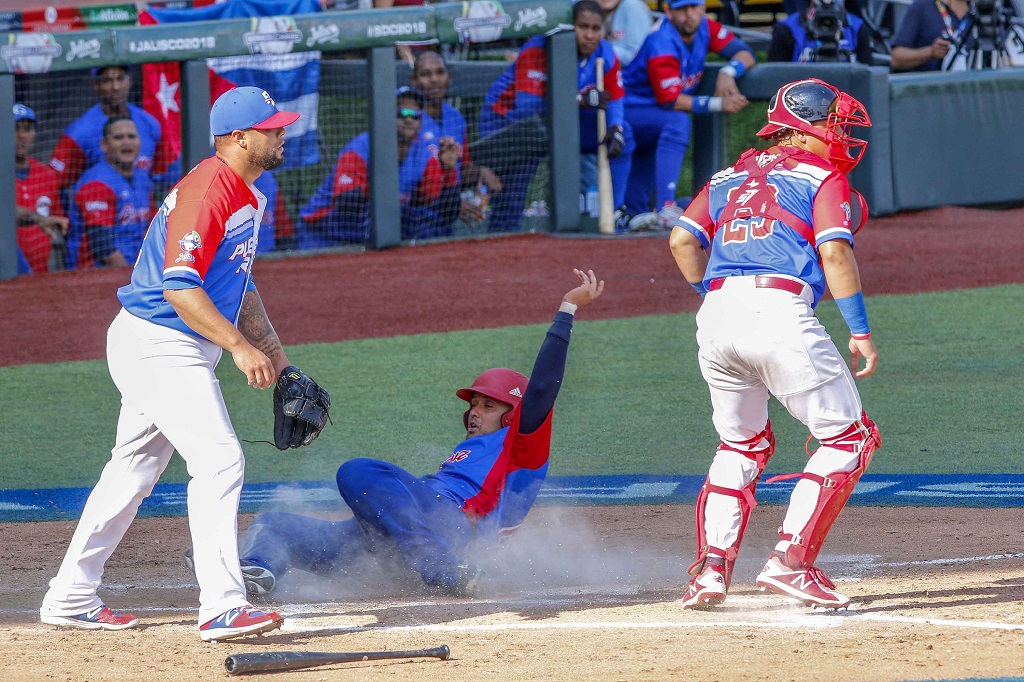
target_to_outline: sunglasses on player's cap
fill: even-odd
[[[235,130],[245,130],[250,129],[267,130],[285,127],[293,123],[300,117],[299,113],[280,111],[272,97],[266,91],[256,87],[239,87],[228,91],[218,97],[211,110],[210,117],[211,133],[216,136],[228,134]]]

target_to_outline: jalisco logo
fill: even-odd
[[[243,35],[243,41],[249,49],[252,54],[285,54],[291,52],[295,44],[301,41],[303,36],[292,17],[279,17],[272,17],[252,18],[252,25],[254,30]]]
[[[66,61],[70,62],[78,59],[99,58],[102,47],[99,39],[85,39],[83,40],[72,40],[69,44],[68,50],[65,56]]]
[[[133,40],[128,41],[128,50],[132,53],[151,53],[174,52],[216,49],[216,36],[197,36],[195,37],[163,38],[157,39]]]
[[[329,43],[338,43],[340,40],[340,28],[337,24],[331,23],[329,24],[317,24],[312,26],[310,30],[310,34],[306,41],[306,47],[312,47]]]
[[[49,71],[53,59],[60,56],[63,50],[50,33],[19,33],[8,35],[8,44],[0,48],[0,55],[7,64],[10,71],[16,74],[27,74],[44,73]]]
[[[416,21],[412,22],[405,22],[371,25],[367,26],[367,37],[372,38],[376,38],[406,35],[418,35],[427,33],[427,24],[423,21]]]
[[[520,31],[525,28],[542,26],[547,23],[548,16],[545,7],[537,7],[524,9],[517,12],[517,17],[514,28],[515,31]]]

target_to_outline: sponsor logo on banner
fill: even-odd
[[[340,28],[337,24],[331,23],[329,24],[316,24],[311,27],[309,36],[306,40],[306,46],[311,48],[318,45],[323,45],[329,43],[340,43]]]
[[[518,32],[526,28],[542,26],[546,25],[548,18],[546,10],[544,7],[522,9],[517,12],[517,18],[515,23],[514,30]]]
[[[87,20],[89,24],[99,23],[134,24],[138,16],[124,8],[114,7],[101,8],[97,11],[91,11],[86,8],[82,9],[88,13]]]
[[[208,50],[216,49],[216,36],[199,36],[195,37],[189,37],[137,40],[128,41],[128,52],[140,54]]]
[[[53,59],[62,55],[62,49],[50,33],[20,33],[8,35],[9,44],[0,48],[0,55],[7,64],[9,70],[16,74],[31,74],[46,73],[50,69]]]
[[[101,42],[97,39],[86,39],[84,40],[72,40],[69,45],[65,58],[69,62],[79,59],[91,59],[99,58],[102,49]]]
[[[253,19],[254,31],[245,33],[243,37],[244,42],[252,54],[263,54],[270,55],[285,54],[291,52],[295,44],[301,41],[303,36],[292,17],[283,17],[279,16]]]
[[[500,3],[495,0],[473,0],[463,4],[463,16],[455,19],[452,26],[458,34],[462,42],[480,43],[494,41],[500,39],[504,29],[512,25],[512,19],[504,11]]]
[[[403,22],[384,24],[371,25],[367,27],[367,37],[372,38],[421,35],[427,33],[427,27],[426,22],[420,21],[414,22]]]

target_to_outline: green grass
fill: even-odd
[[[872,465],[872,473],[1024,472],[1019,433],[1024,345],[1017,316],[1007,312],[1021,309],[1024,285],[966,291],[870,298],[868,305],[882,361],[878,374],[859,383],[868,412],[882,427],[884,446]],[[495,329],[290,347],[290,357],[332,391],[334,423],[311,447],[282,453],[268,445],[246,445],[249,481],[330,479],[341,462],[358,455],[392,460],[420,475],[435,469],[465,432],[460,431],[463,404],[453,393],[486,367],[504,364],[528,372],[547,325]],[[661,315],[622,320],[578,322],[556,415],[552,475],[705,473],[716,439],[711,426],[707,391],[696,366],[693,315]],[[119,401],[103,361],[1,368],[3,437],[0,441],[0,488],[92,486],[109,456]],[[248,388],[228,357],[218,371],[237,432],[246,439],[269,439],[272,428],[270,394]],[[805,430],[773,402],[772,415],[780,446],[770,471],[795,471],[802,467]],[[838,339],[847,333],[832,302],[819,305],[819,316]],[[187,481],[180,458],[175,457],[162,481]]]

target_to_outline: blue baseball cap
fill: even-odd
[[[125,64],[108,64],[108,65],[97,67],[93,67],[91,70],[91,77],[94,79],[104,70],[108,68],[118,68],[122,70],[126,73],[130,73],[130,69],[129,65]]]
[[[396,91],[396,98],[404,96],[416,98],[421,108],[423,107],[425,99],[424,94],[419,90],[410,86],[401,86]]]
[[[704,0],[667,0],[668,6],[673,9],[677,9],[688,6],[697,5],[701,5],[705,4]]]
[[[280,111],[275,102],[268,92],[260,88],[247,86],[232,89],[219,96],[211,109],[210,118],[211,133],[216,136],[228,134],[235,130],[243,130],[252,129],[265,130],[285,127],[295,122],[300,117],[299,113]]]
[[[28,120],[36,123],[37,119],[33,110],[29,107],[21,103],[17,103],[13,105],[13,110],[15,122],[23,120]]]

